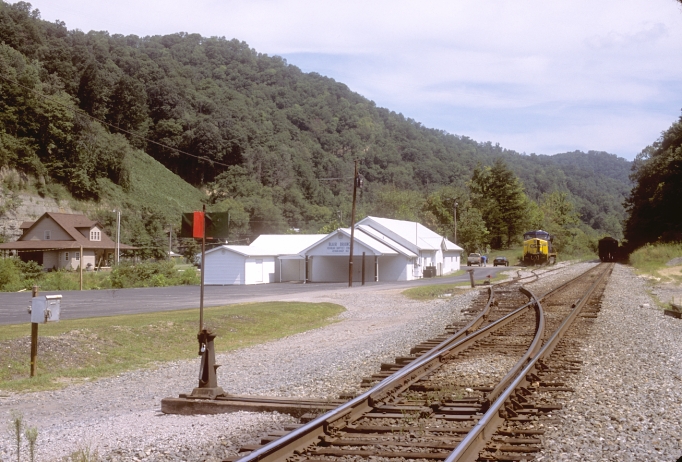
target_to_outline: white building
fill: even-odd
[[[324,237],[324,235],[288,235],[262,235],[248,246],[240,245],[223,245],[206,251],[205,276],[205,284],[214,285],[234,285],[297,281],[305,281],[305,257],[298,254],[306,247]]]
[[[303,281],[316,282],[347,282],[349,275],[350,229],[339,229],[327,235],[262,235],[249,246],[223,245],[206,252],[205,284],[253,284],[273,282]],[[356,224],[354,235],[353,256],[353,281],[363,281],[363,267],[365,281],[407,281],[424,277],[426,269],[432,276],[449,274],[460,269],[460,257],[463,249],[422,225],[414,222],[372,217],[367,217]]]
[[[413,265],[413,279],[422,278],[426,267],[434,267],[437,275],[443,275],[451,273],[460,269],[460,259],[463,249],[455,244],[426,227],[416,222],[373,217],[369,216],[358,222],[356,226],[359,228],[394,241],[408,249],[416,255]]]
[[[378,238],[360,228],[356,228],[354,234],[353,257],[353,281],[362,281],[364,265],[365,281],[404,281],[413,279],[411,269],[412,263],[417,255],[389,238]],[[350,228],[336,230],[303,251],[308,263],[308,281],[313,282],[346,282],[349,278]]]

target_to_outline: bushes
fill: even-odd
[[[115,288],[136,287],[162,287],[176,285],[189,285],[198,284],[199,281],[195,269],[191,268],[184,271],[178,271],[173,262],[163,261],[165,262],[146,262],[137,264],[123,263],[114,268],[111,273],[111,286]]]
[[[0,262],[0,289],[4,291],[16,291],[22,288],[22,277],[15,259],[2,259]]]
[[[677,258],[682,258],[682,243],[657,243],[655,244],[646,244],[633,252],[629,257],[630,263],[638,270],[648,272],[652,272],[666,267],[668,262]]]
[[[178,269],[173,262],[164,261],[162,262],[146,262],[135,264],[127,262],[118,265],[110,272],[83,272],[83,289],[88,290],[115,288],[152,287],[162,287],[178,285],[199,285],[199,277],[194,267],[189,267],[185,269]],[[37,285],[43,290],[78,290],[80,286],[80,272],[63,269],[46,273],[42,270],[41,266],[34,262],[23,262],[15,258],[0,259],[0,291],[18,291],[22,289],[30,290],[33,285]]]

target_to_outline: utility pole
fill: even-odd
[[[30,378],[35,376],[37,361],[38,339],[38,323],[32,322],[31,325],[31,337],[30,370]],[[34,285],[32,289],[32,298],[38,297],[38,286]]]
[[[353,275],[353,262],[354,240],[354,231],[356,211],[356,202],[357,188],[362,186],[362,181],[358,174],[358,161],[356,158],[354,169],[354,179],[353,196],[351,218],[351,228],[350,245],[349,268],[349,287],[352,287]]]
[[[117,214],[117,224],[116,245],[116,250],[115,261],[116,265],[118,265],[120,260],[120,223],[121,211],[119,210],[114,210]]]
[[[206,267],[205,258],[206,226],[205,213],[206,215],[206,206],[207,205],[203,204],[201,218],[202,222],[201,227],[201,237],[202,241],[201,250],[201,262],[200,285],[200,314],[199,329],[200,335],[203,330],[203,318],[204,296],[205,271]]]
[[[168,258],[169,262],[171,260],[172,246],[172,225],[169,224],[169,245]]]
[[[454,202],[454,243],[457,244],[457,211],[458,203],[456,199]]]

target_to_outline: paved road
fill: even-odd
[[[200,286],[175,286],[173,287],[76,291],[44,291],[40,295],[59,294],[63,296],[61,303],[61,319],[69,319],[178,310],[199,307]],[[255,285],[223,286],[205,286],[204,297],[204,307],[256,301],[277,300],[294,296],[301,293],[326,292],[337,290],[367,290],[405,288],[430,284],[469,281],[469,274],[464,275],[431,279],[423,279],[407,282],[372,282],[363,286],[358,282],[354,282],[353,288],[348,288],[346,283],[278,283]],[[0,293],[0,324],[16,324],[30,322],[30,316],[27,311],[31,298],[30,291],[17,293]],[[487,266],[483,268],[475,267],[474,277],[479,281],[489,275],[495,276],[499,272],[509,268]]]

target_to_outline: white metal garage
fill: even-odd
[[[275,256],[269,252],[248,246],[232,246],[224,245],[206,251],[204,269],[205,267],[205,284],[212,285],[225,285],[256,284],[274,282]]]

